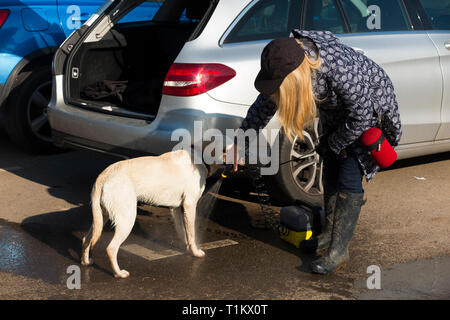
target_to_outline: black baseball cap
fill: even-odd
[[[266,95],[270,96],[278,90],[286,76],[300,66],[305,57],[305,53],[302,47],[298,43],[295,38],[291,37],[289,38],[281,38],[271,41],[263,50],[261,58],[261,69],[255,80],[255,88],[260,92]]]

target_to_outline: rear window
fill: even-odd
[[[437,30],[450,30],[450,0],[420,0],[423,7],[428,15],[433,28]]]
[[[261,0],[248,11],[240,20],[225,40],[224,43],[234,43],[250,41],[264,40],[268,40],[281,37],[288,37],[293,29],[300,27],[301,16],[302,0]]]

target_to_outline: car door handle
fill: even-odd
[[[448,50],[450,50],[450,40],[447,40],[444,45],[446,46],[444,47]]]
[[[352,48],[357,52],[362,54],[365,55],[365,51],[363,49],[355,47]]]

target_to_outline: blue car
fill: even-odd
[[[25,150],[36,153],[46,153],[53,152],[55,148],[52,144],[50,127],[47,118],[46,109],[51,97],[52,80],[51,65],[54,53],[63,41],[91,17],[104,4],[105,0],[1,0],[0,5],[0,110],[2,114],[3,125],[11,139]],[[146,21],[151,20],[161,5],[158,1],[147,2],[143,1],[140,8],[120,23]]]

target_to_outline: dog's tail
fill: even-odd
[[[103,228],[103,213],[100,201],[103,189],[104,182],[101,174],[96,181],[93,188],[91,195],[91,207],[93,216],[92,233],[92,237],[90,243],[92,248],[96,244],[101,235]]]

